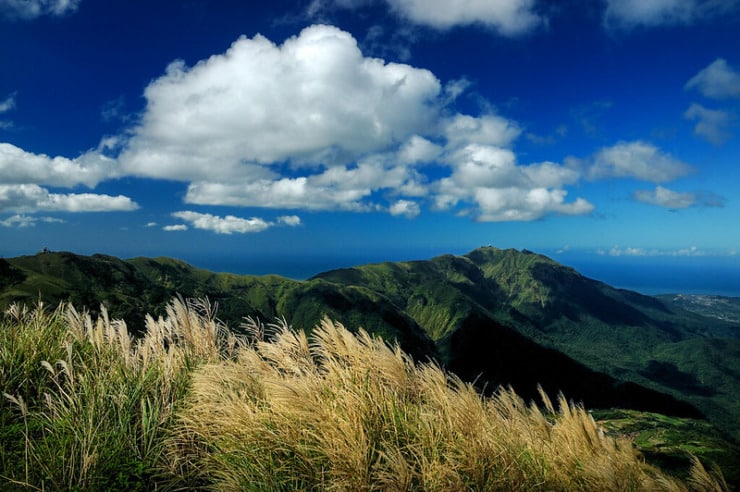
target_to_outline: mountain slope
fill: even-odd
[[[77,306],[85,306],[94,313],[101,303],[107,306],[112,317],[125,319],[134,332],[144,329],[144,313],[160,316],[173,296],[206,298],[217,307],[217,315],[236,331],[247,315],[269,321],[284,316],[297,326],[314,327],[325,315],[350,326],[362,326],[370,332],[398,342],[409,353],[420,358],[436,356],[434,344],[411,318],[400,312],[383,297],[359,287],[327,285],[324,281],[299,282],[276,276],[259,277],[209,272],[169,258],[136,258],[126,261],[104,255],[82,256],[62,252],[0,260],[0,270],[3,278],[0,307],[15,301],[34,303],[40,297],[46,304],[55,305],[62,301],[70,301]]]
[[[464,256],[446,255],[426,261],[368,265],[322,273],[317,278],[343,285],[361,284],[368,288],[383,292],[414,319],[437,343],[451,369],[468,373],[496,374],[487,351],[498,335],[499,326],[506,326],[542,346],[566,355],[596,372],[605,373],[619,381],[650,388],[690,402],[740,438],[740,415],[736,395],[740,393],[739,325],[700,316],[667,304],[655,298],[611,287],[603,283],[584,277],[574,270],[543,256],[526,251],[504,250],[488,247],[475,250]],[[543,374],[549,373],[547,364],[536,364]],[[550,366],[552,371],[563,374],[564,368]]]
[[[720,319],[736,323],[740,323],[740,297],[730,297],[715,295],[677,294],[665,294],[655,296],[667,303],[704,316]]]
[[[398,343],[419,360],[436,359],[465,378],[493,388],[496,384],[512,384],[524,396],[534,396],[538,382],[551,394],[560,390],[591,407],[624,406],[677,415],[697,416],[696,408],[738,435],[740,410],[733,395],[740,394],[739,376],[727,368],[738,367],[737,326],[686,312],[645,296],[612,288],[542,256],[527,252],[481,248],[463,256],[444,255],[427,261],[376,264],[328,272],[303,282],[272,276],[257,277],[208,272],[169,258],[137,258],[126,261],[102,255],[86,257],[65,253],[48,253],[0,261],[0,303],[15,300],[34,302],[40,295],[48,305],[68,299],[79,305],[93,308],[102,302],[110,307],[112,316],[124,318],[133,329],[143,328],[142,313],[160,314],[171,296],[206,297],[218,306],[218,316],[238,331],[243,316],[256,316],[269,321],[283,315],[295,326],[311,328],[325,315],[349,326],[359,326]],[[694,355],[697,350],[712,358]]]

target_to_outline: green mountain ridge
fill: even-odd
[[[683,417],[706,417],[726,434],[740,439],[740,325],[694,313],[658,299],[610,287],[537,253],[482,247],[462,256],[444,255],[428,260],[367,265],[324,272],[302,282],[271,275],[261,277],[209,272],[169,258],[136,258],[125,260],[103,255],[81,256],[70,253],[47,253],[0,260],[0,306],[19,301],[33,305],[39,298],[52,305],[65,300],[93,309],[102,303],[108,306],[112,317],[123,318],[134,331],[143,329],[143,313],[159,316],[172,296],[205,297],[218,306],[217,315],[236,331],[246,315],[269,321],[284,316],[293,326],[309,329],[326,316],[351,327],[360,327],[397,343],[418,360],[434,359],[463,378],[491,390],[499,384],[512,385],[524,398],[535,397],[537,383],[552,395],[559,391],[591,408],[623,407]]]
[[[509,327],[543,347],[554,349],[596,371],[624,381],[669,394],[692,404],[738,436],[740,408],[736,396],[740,392],[737,351],[740,346],[738,325],[698,315],[649,296],[615,288],[582,276],[572,268],[561,265],[546,257],[526,251],[479,248],[464,256],[446,255],[427,261],[369,265],[323,273],[315,277],[344,285],[361,284],[378,291],[389,293],[394,302],[407,312],[437,341],[442,353],[448,353],[449,336],[460,328],[465,318],[473,313],[480,318],[478,324],[493,322]],[[481,354],[476,358],[463,358],[466,368],[452,363],[451,369],[471,374],[487,374],[485,355]]]

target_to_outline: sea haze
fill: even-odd
[[[569,256],[557,260],[574,268],[584,275],[604,282],[614,287],[632,290],[649,295],[672,293],[695,294],[706,294],[736,297],[740,297],[740,257],[716,257],[712,256],[700,257],[602,257],[594,255],[581,257]]]

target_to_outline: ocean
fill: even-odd
[[[614,287],[636,291],[648,295],[675,293],[719,295],[733,297],[740,297],[740,257],[606,257],[585,256],[581,257],[569,257],[565,260],[557,260],[576,269],[583,275],[606,283]]]

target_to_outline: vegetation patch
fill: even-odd
[[[740,466],[737,461],[737,457],[740,453],[740,446],[725,437],[706,421],[665,416],[660,414],[623,409],[595,410],[591,413],[609,435],[629,437],[637,448],[645,457],[647,461],[680,477],[687,477],[693,457],[699,457],[703,462],[715,464],[720,467],[729,483],[740,483]]]
[[[715,295],[697,294],[663,294],[656,297],[668,303],[695,313],[700,315],[719,319],[735,323],[740,323],[740,298]]]
[[[286,324],[268,325],[249,319],[244,327],[249,336],[237,337],[215,318],[209,303],[174,299],[159,318],[146,317],[144,335],[133,338],[122,321],[110,320],[104,307],[96,318],[67,306],[49,312],[42,304],[31,310],[13,304],[0,324],[0,384],[4,391],[0,412],[3,445],[0,449],[0,486],[4,490],[168,490],[197,488],[233,490],[724,490],[724,481],[695,458],[688,476],[678,479],[645,462],[627,437],[607,433],[585,409],[560,397],[555,405],[543,392],[541,407],[525,401],[505,387],[485,398],[471,386],[433,364],[417,364],[403,351],[359,329],[355,334],[327,318],[309,334],[291,329]]]

